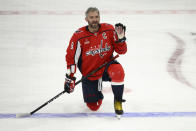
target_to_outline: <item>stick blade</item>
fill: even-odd
[[[29,113],[18,113],[20,114],[16,114],[16,118],[22,118],[31,116],[31,114]]]

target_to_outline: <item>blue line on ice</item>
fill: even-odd
[[[70,118],[87,117],[115,117],[115,114],[113,113],[36,113],[29,117],[24,117],[27,118]],[[196,112],[128,112],[123,114],[123,117],[196,117]],[[12,118],[16,118],[16,114],[12,113],[0,113],[0,119]]]

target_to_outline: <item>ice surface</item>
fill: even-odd
[[[0,114],[4,114],[29,113],[36,108],[63,90],[65,68],[66,64],[64,60],[67,46],[70,38],[75,30],[80,27],[86,25],[84,18],[84,12],[90,6],[95,6],[99,8],[101,12],[101,22],[105,22],[113,24],[117,22],[122,22],[127,26],[127,30],[126,34],[127,38],[128,50],[127,54],[119,57],[118,60],[123,66],[126,72],[124,97],[127,101],[124,105],[124,110],[129,113],[136,112],[140,113],[145,112],[196,112],[196,25],[196,0],[190,0],[124,0],[120,1],[108,0],[85,0],[81,1],[63,0],[5,0],[0,0],[0,104]],[[50,131],[57,130],[83,130],[92,131],[109,130],[160,131],[196,131],[196,116],[191,116],[177,117],[173,116],[167,117],[123,117],[119,121],[114,117],[108,117],[86,116],[88,117],[60,118],[26,118],[22,119],[10,118],[4,118],[0,119],[0,127],[2,131],[32,131],[45,130]],[[73,94],[66,94],[60,97],[39,111],[38,113],[91,113],[84,104],[82,96],[81,85],[78,85]],[[104,99],[101,109],[95,113],[113,113],[113,95],[110,88],[110,83],[104,83]],[[77,72],[77,79],[82,76]]]

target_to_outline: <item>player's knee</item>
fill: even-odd
[[[123,67],[119,64],[111,64],[108,69],[108,73],[110,77],[113,82],[123,82],[124,80],[125,73],[124,72]]]
[[[97,111],[100,107],[102,103],[102,102],[101,98],[98,102],[90,103],[86,103],[87,107],[91,110],[93,111]]]
[[[86,103],[88,108],[93,111],[97,111],[98,109],[98,107],[97,106],[92,104],[93,103]]]

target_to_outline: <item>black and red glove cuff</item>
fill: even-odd
[[[76,79],[76,77],[68,75],[67,73],[66,76],[67,78],[75,81]]]

